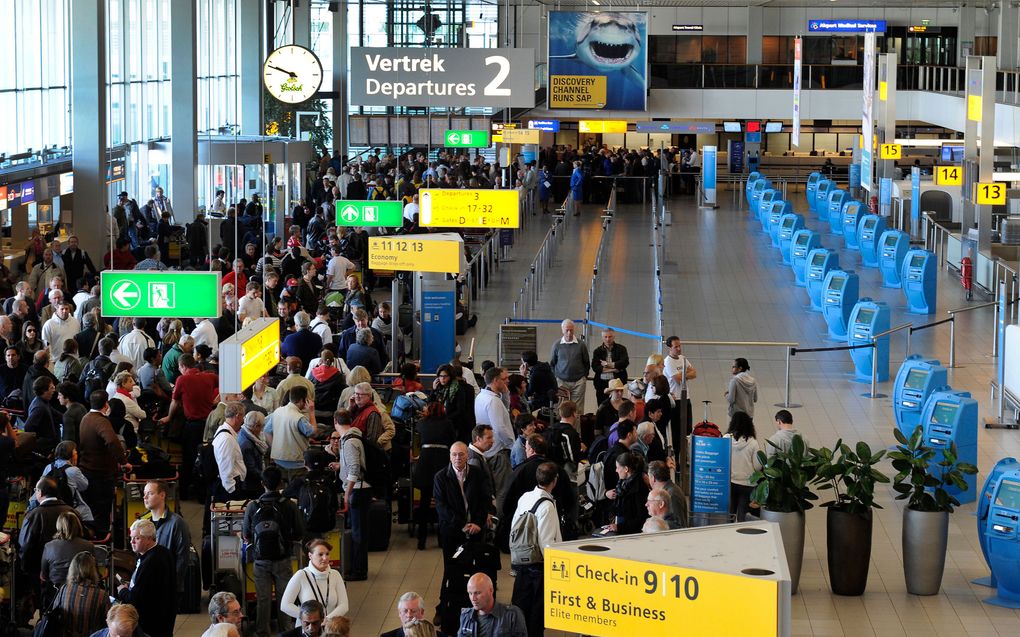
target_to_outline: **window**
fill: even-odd
[[[238,105],[239,101],[239,48],[237,28],[237,0],[198,0],[196,14],[198,34],[197,49],[197,116],[196,129],[199,135],[232,134],[239,125]]]

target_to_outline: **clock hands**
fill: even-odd
[[[295,79],[298,75],[294,73],[275,66],[273,65],[268,65],[268,68],[279,71],[286,74],[290,77]]]

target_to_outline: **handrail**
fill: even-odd
[[[954,314],[962,313],[993,306],[997,305],[997,302],[993,301],[977,305],[965,306],[958,308],[947,310],[947,314],[956,315]]]
[[[872,336],[872,340],[876,340],[883,337],[902,330],[904,329],[911,328],[913,324],[911,323],[905,323],[880,333]]]
[[[757,341],[724,341],[702,340],[683,340],[682,345],[727,346],[754,347],[786,347],[785,366],[785,383],[784,402],[776,405],[787,408],[800,406],[790,404],[791,366],[791,359],[799,343],[795,342]]]
[[[585,321],[583,327],[583,335],[587,342],[589,335],[589,326],[595,306],[596,290],[599,279],[599,272],[609,227],[615,210],[617,197],[616,186],[616,178],[611,182],[609,198],[602,219],[602,231],[593,262],[593,274],[591,283],[589,287],[587,300],[585,308]]]

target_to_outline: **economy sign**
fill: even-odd
[[[425,235],[404,235],[391,237],[369,237],[369,267],[373,269],[392,270],[402,270],[424,272],[459,273],[462,245],[460,241],[430,239]]]
[[[363,106],[452,107],[533,107],[535,94],[534,81],[534,49],[409,48],[385,47],[379,48],[353,47],[350,56],[350,104]]]
[[[336,210],[336,225],[342,227],[399,227],[403,225],[402,203],[398,201],[375,200],[373,201],[337,200],[335,204]]]
[[[104,317],[183,318],[210,318],[219,317],[221,313],[220,272],[133,271],[101,271],[101,311]]]
[[[278,364],[281,358],[280,330],[277,318],[261,318],[255,320],[219,345],[219,390],[221,394],[240,393],[254,384],[256,380],[270,371]]]
[[[540,131],[535,129],[505,129],[502,132],[502,142],[510,144],[536,144],[540,142]]]
[[[580,12],[552,11],[549,15],[548,70],[549,108],[646,110],[647,89],[647,13],[607,11],[599,12]]]
[[[512,190],[422,189],[419,194],[420,216],[422,225],[428,227],[487,228],[517,228],[519,224],[519,191]]]

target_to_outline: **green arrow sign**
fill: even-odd
[[[449,130],[445,132],[445,146],[453,148],[486,148],[491,145],[489,131],[485,130]]]
[[[343,227],[401,227],[403,222],[402,210],[404,205],[399,201],[378,200],[374,201],[361,201],[339,200],[336,203],[336,225]]]
[[[220,272],[126,271],[103,271],[101,275],[101,310],[104,317],[187,318],[213,318],[221,315]]]

